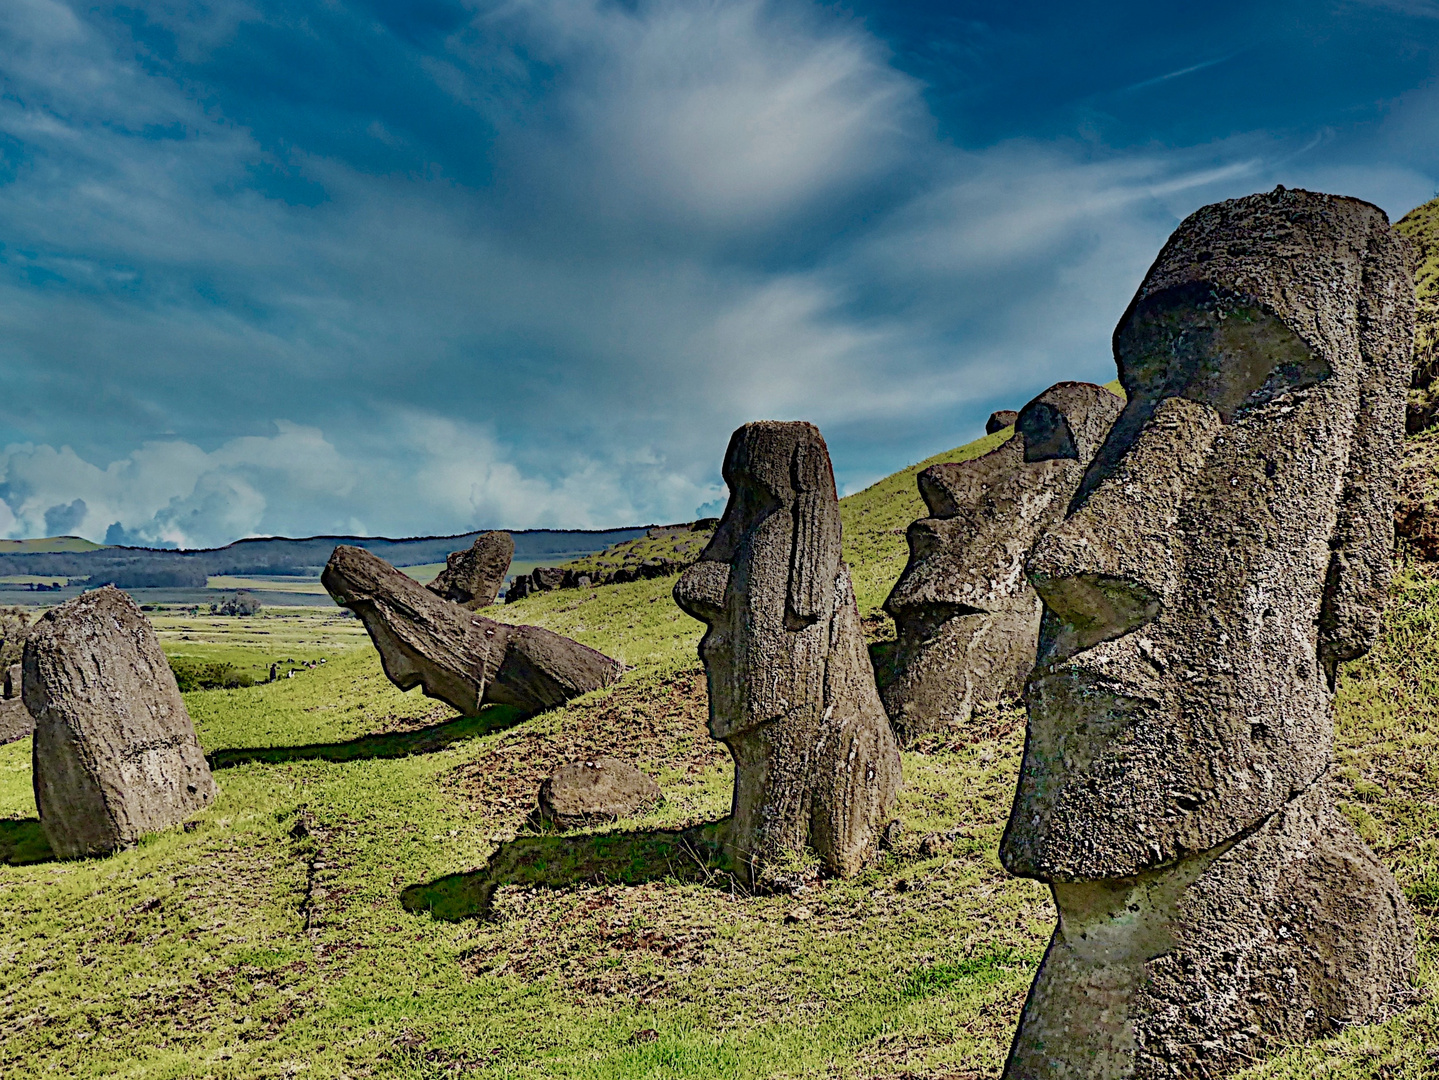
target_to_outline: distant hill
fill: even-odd
[[[79,537],[71,536],[60,536],[47,538],[20,540],[0,539],[0,554],[21,553],[62,553],[85,552],[103,549],[104,545],[100,545]]]
[[[366,548],[398,567],[441,563],[450,552],[467,548],[479,531],[450,536],[397,539],[382,537],[326,536],[303,538],[253,538],[214,549],[180,550],[119,547],[104,547],[71,537],[40,541],[6,541],[14,546],[65,543],[88,546],[0,548],[0,577],[24,575],[88,578],[93,581],[142,579],[161,588],[169,575],[176,585],[216,575],[312,575],[325,564],[336,545],[349,544]],[[513,532],[516,562],[562,562],[588,555],[620,542],[645,535],[646,526],[611,530],[526,530]]]

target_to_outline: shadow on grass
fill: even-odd
[[[55,860],[55,856],[37,818],[0,820],[0,863],[13,866],[28,865]]]
[[[634,885],[661,879],[712,884],[730,889],[734,881],[719,842],[719,832],[728,823],[728,819],[676,831],[662,830],[604,834],[522,836],[501,845],[483,870],[449,875],[404,889],[400,903],[409,913],[430,912],[435,918],[452,922],[474,917],[489,918],[494,894],[499,887],[512,884],[558,888],[581,882],[606,882]]]
[[[482,708],[477,716],[459,718],[414,731],[370,735],[343,742],[274,747],[225,749],[212,752],[207,758],[211,769],[220,769],[254,762],[281,763],[305,760],[320,760],[334,762],[400,758],[439,751],[461,741],[480,737],[518,724],[531,714],[508,705],[490,705]]]

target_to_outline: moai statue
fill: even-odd
[[[726,743],[735,761],[735,788],[726,847],[743,880],[763,887],[790,857],[812,848],[830,873],[848,877],[873,857],[900,782],[900,757],[875,687],[848,570],[842,560],[839,508],[829,456],[820,431],[809,423],[759,422],[746,425],[733,434],[722,469],[731,497],[714,537],[673,590],[678,606],[709,626],[699,648],[708,678],[711,736]]]
[[[1023,574],[1024,562],[1037,538],[1064,515],[1086,469],[1124,405],[1118,396],[1092,383],[1066,382],[1050,388],[1014,415],[1015,435],[990,453],[968,461],[931,466],[918,475],[918,487],[930,514],[908,528],[909,563],[884,605],[896,623],[898,640],[880,694],[902,745],[950,721],[966,721],[979,703],[1018,700],[1035,659],[1043,605]]]
[[[1415,963],[1413,919],[1393,878],[1332,805],[1324,780],[1333,742],[1332,701],[1337,664],[1367,652],[1375,639],[1390,568],[1394,475],[1403,428],[1412,336],[1413,290],[1407,248],[1380,210],[1362,201],[1282,189],[1202,208],[1183,223],[1163,249],[1114,333],[1114,346],[1128,404],[1089,469],[1066,518],[1038,542],[1027,571],[1045,606],[1038,661],[1027,690],[1028,736],[1018,789],[1000,854],[1010,872],[1051,883],[1060,920],[1025,1007],[1005,1073],[1006,1078],[1217,1077],[1241,1068],[1266,1050],[1374,1019],[1407,994]]]
[[[514,540],[510,533],[503,531],[490,531],[479,534],[469,549],[449,554],[446,567],[427,587],[437,595],[471,610],[478,610],[495,602],[514,554]]]

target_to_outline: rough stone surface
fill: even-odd
[[[658,802],[662,797],[659,785],[647,775],[628,763],[611,757],[601,757],[591,761],[578,762],[559,766],[541,785],[538,798],[538,814],[541,820],[550,823],[563,830],[610,822],[636,813]]]
[[[177,825],[211,802],[217,791],[172,672],[151,626],[128,595],[110,586],[83,594],[47,612],[30,629],[23,656],[23,700],[34,720],[33,783],[42,828],[56,856],[67,858],[104,854],[136,842],[142,835]]]
[[[1124,405],[1117,396],[1094,384],[1069,382],[1051,387],[1015,414],[1016,434],[990,453],[970,461],[932,466],[919,474],[918,486],[931,515],[908,527],[909,563],[884,605],[897,626],[897,640],[889,670],[884,671],[882,699],[902,744],[951,721],[966,721],[978,703],[1017,700],[1035,660],[1042,604],[1023,573],[1024,562],[1039,535],[1063,517],[1091,459]]]
[[[1037,663],[1027,690],[1029,736],[1001,858],[1010,871],[1052,883],[1061,926],[1032,990],[1006,1076],[1151,1077],[1221,1075],[1267,1047],[1377,1016],[1406,986],[1414,966],[1412,918],[1392,877],[1331,810],[1319,790],[1332,745],[1332,690],[1336,666],[1372,646],[1389,577],[1396,462],[1403,429],[1413,323],[1409,252],[1378,209],[1356,200],[1281,190],[1202,208],[1181,225],[1159,256],[1115,332],[1115,351],[1128,403],[1087,472],[1066,518],[1039,539],[1026,569],[1045,606]]]
[[[439,596],[364,549],[343,545],[334,550],[321,579],[335,601],[358,614],[378,651],[387,676],[404,691],[420,685],[425,695],[447,702],[465,715],[474,715],[484,703],[508,704],[530,711],[542,710],[615,682],[624,668],[619,662],[563,636],[538,627],[510,625],[489,620]]]
[[[986,434],[993,434],[1014,425],[1018,418],[1019,414],[1016,410],[999,410],[992,413],[986,422]]]
[[[3,694],[0,698],[0,746],[28,736],[33,732],[34,723],[21,698],[22,676],[22,665],[17,662],[6,667],[3,683]]]
[[[838,503],[827,448],[817,428],[807,423],[758,422],[746,425],[733,434],[722,469],[731,497],[714,537],[696,564],[682,575],[673,593],[680,607],[709,626],[698,651],[707,671],[711,735],[727,744],[735,761],[735,787],[726,847],[742,878],[759,885],[784,861],[811,848],[829,872],[848,877],[874,856],[900,781],[899,753],[876,690],[847,567],[842,560]]]
[[[438,596],[472,610],[494,604],[514,554],[514,540],[509,532],[493,531],[480,534],[469,549],[452,553],[447,557],[446,567],[427,587]]]

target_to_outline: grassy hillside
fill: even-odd
[[[1439,199],[1435,199],[1406,214],[1395,226],[1414,245],[1416,256],[1416,328],[1415,367],[1430,377],[1435,373],[1439,347]]]
[[[328,662],[273,685],[186,695],[202,742],[215,761],[222,795],[190,831],[169,832],[107,859],[62,864],[49,860],[30,793],[28,740],[0,751],[0,1075],[219,1077],[962,1078],[996,1075],[1054,917],[1045,888],[1006,876],[995,857],[1023,744],[1023,716],[998,712],[934,735],[906,755],[900,844],[869,872],[795,896],[751,897],[678,853],[660,874],[629,858],[666,831],[718,819],[727,811],[731,771],[724,750],[706,736],[703,677],[694,654],[701,627],[672,604],[673,578],[537,595],[486,613],[553,628],[619,657],[633,668],[618,686],[526,722],[496,707],[470,719],[388,684],[353,619],[291,611],[281,620],[165,620],[167,651],[258,668],[278,652]],[[1411,571],[1399,578],[1379,649],[1341,674],[1335,785],[1346,811],[1400,878],[1421,922],[1424,990],[1434,983],[1439,903],[1439,753],[1439,583]],[[524,825],[541,779],[558,763],[603,753],[630,759],[659,780],[667,799],[647,815],[577,835],[540,839]],[[1415,1078],[1434,1075],[1439,1019],[1428,1001],[1388,1022],[1258,1064],[1253,1077]],[[912,477],[925,461],[843,501],[845,546],[864,611],[873,616],[904,562],[904,528],[921,510]],[[492,918],[446,922],[401,908],[404,889],[479,866],[516,835],[542,850],[525,877],[497,892]],[[1002,433],[930,460],[955,460],[996,446]]]
[[[74,553],[101,550],[104,546],[79,537],[69,536],[18,540],[0,539],[0,554],[51,553]]]

